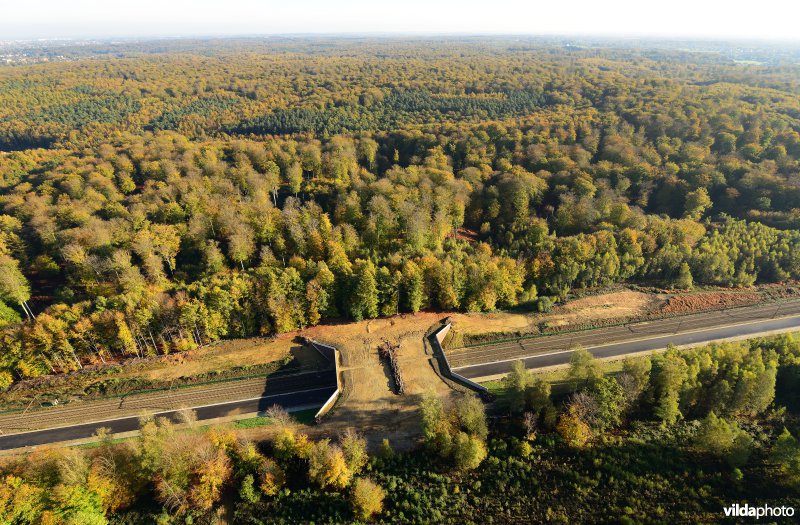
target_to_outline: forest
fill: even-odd
[[[101,433],[100,442],[92,447],[43,448],[0,464],[0,523],[78,523],[82,524],[189,523],[293,524],[298,523],[601,523],[720,523],[722,508],[734,501],[797,507],[800,502],[800,404],[800,341],[790,334],[767,339],[719,344],[624,361],[620,371],[610,374],[585,350],[576,348],[564,381],[554,384],[528,372],[520,362],[497,390],[497,410],[488,418],[480,399],[468,393],[449,401],[423,394],[418,403],[424,445],[417,451],[395,451],[389,437],[371,452],[363,435],[348,428],[336,439],[312,438],[278,407],[267,410],[274,437],[259,443],[240,437],[232,427],[203,427],[186,411],[180,429],[166,419],[143,418],[140,435],[120,443]]]
[[[454,40],[221,40],[191,47],[180,42],[80,49],[69,60],[0,67],[0,389],[19,380],[134,356],[165,354],[195,348],[220,339],[287,332],[334,319],[363,319],[425,309],[479,311],[518,308],[544,312],[574,290],[626,283],[670,289],[704,286],[741,287],[800,279],[800,67],[786,60],[767,64],[738,63],[722,53],[593,46],[568,47],[534,41]]]

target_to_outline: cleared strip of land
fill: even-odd
[[[605,358],[661,349],[670,344],[681,346],[697,344],[746,336],[754,337],[770,333],[800,330],[800,300],[795,299],[786,301],[720,311],[709,312],[653,321],[607,327],[577,332],[519,339],[449,350],[448,357],[454,371],[470,379],[493,377],[507,373],[515,360],[523,359],[527,368],[538,368],[568,363],[571,349],[578,345],[588,348],[596,357]]]

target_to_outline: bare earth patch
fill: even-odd
[[[755,291],[748,290],[739,292],[701,292],[689,294],[684,294],[671,297],[668,302],[664,305],[661,311],[667,314],[681,313],[713,309],[727,308],[733,306],[738,306],[758,303],[763,300],[763,296]]]
[[[288,356],[292,350],[298,348],[299,344],[293,341],[294,337],[288,333],[272,339],[258,338],[222,341],[208,347],[183,354],[173,356],[162,366],[154,366],[134,375],[151,379],[169,379],[185,376],[190,376],[216,370],[222,370],[238,365],[255,365],[278,361]]]
[[[664,303],[666,296],[645,293],[629,290],[623,290],[575,299],[557,307],[550,313],[544,314],[503,312],[487,314],[452,314],[451,318],[461,335],[482,335],[537,332],[542,324],[550,329],[596,321],[639,316],[657,309]]]
[[[386,319],[377,319],[341,325],[317,326],[304,331],[302,335],[335,345],[342,354],[345,382],[343,399],[318,428],[320,432],[335,433],[351,427],[371,438],[370,445],[375,446],[391,430],[392,446],[400,449],[406,449],[413,445],[419,435],[419,422],[417,407],[421,396],[426,392],[444,396],[452,391],[439,377],[430,364],[425,350],[424,339],[427,330],[445,316],[433,313],[419,313],[415,315],[404,315]],[[378,347],[384,339],[399,344],[398,357],[399,368],[405,384],[406,392],[403,396],[393,393],[388,367],[379,359]]]
[[[650,294],[629,290],[622,291],[586,297],[570,301],[558,308],[552,314],[546,318],[549,326],[555,327],[564,326],[600,320],[635,317],[653,311],[664,302],[666,296]]]
[[[446,316],[432,312],[354,323],[329,324],[278,336],[272,339],[257,338],[246,340],[225,341],[200,350],[132,363],[114,376],[120,378],[138,377],[165,380],[246,365],[257,365],[281,360],[291,356],[301,366],[319,366],[319,357],[315,352],[301,351],[298,335],[334,345],[341,351],[345,372],[345,394],[340,403],[323,424],[310,430],[312,434],[337,434],[350,426],[368,435],[383,436],[391,430],[394,447],[403,448],[411,447],[419,434],[417,410],[420,396],[428,390],[438,395],[449,395],[451,390],[438,376],[430,364],[423,340],[427,330]],[[384,338],[399,344],[398,361],[406,387],[406,395],[393,394],[386,369],[378,356],[378,346]],[[96,420],[103,411],[98,409],[97,404],[107,404],[117,412],[119,400],[113,399],[50,408],[55,413],[69,412],[75,423],[85,414],[84,420]],[[165,401],[175,395],[171,394],[156,394]],[[15,415],[10,417],[16,427],[20,424],[19,417]],[[160,404],[149,408],[165,409],[174,407]],[[218,401],[204,397],[203,403]],[[258,395],[248,392],[238,397]],[[214,395],[210,388],[205,394]],[[79,409],[81,414],[70,413]],[[133,413],[143,408],[137,406]]]

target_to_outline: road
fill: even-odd
[[[598,358],[618,357],[641,352],[664,349],[670,344],[678,346],[698,344],[746,336],[754,337],[772,332],[800,330],[800,301],[793,300],[785,303],[758,306],[705,314],[695,314],[678,318],[584,331],[571,334],[560,334],[447,351],[453,371],[469,379],[476,380],[505,374],[509,372],[514,361],[523,359],[526,368],[532,369],[565,364],[569,362],[571,349],[580,344]]]
[[[219,418],[233,415],[261,413],[271,406],[277,404],[289,410],[321,406],[336,390],[336,376],[334,370],[320,372],[307,373],[281,377],[259,379],[260,389],[254,396],[252,388],[238,391],[250,393],[251,397],[201,405],[186,403],[196,412],[198,421]],[[108,428],[114,433],[138,430],[140,414],[117,417],[99,417],[86,424],[92,405],[84,406],[78,405],[71,407],[77,416],[84,419],[79,422],[54,426],[52,422],[58,420],[58,406],[29,412],[24,417],[37,418],[50,424],[50,428],[0,435],[0,451],[30,446],[89,438],[100,428]],[[171,409],[146,412],[176,420],[180,410]],[[201,387],[171,393],[173,396],[195,393],[197,399],[202,399]],[[158,394],[159,404],[170,392],[163,392]],[[237,383],[221,385],[229,389]],[[115,401],[121,408],[125,400]],[[150,403],[148,395],[143,397]]]
[[[271,405],[278,404],[288,409],[321,405],[336,389],[336,372],[332,369],[323,371],[241,380],[93,402],[84,402],[23,412],[0,414],[0,450],[92,437],[98,428],[110,428],[114,434],[138,429],[139,414],[145,412],[175,419],[181,406],[193,407],[200,421],[233,415],[262,412]],[[516,360],[523,359],[527,368],[538,368],[568,363],[572,348],[580,343],[598,358],[615,357],[664,348],[669,344],[690,345],[739,337],[756,336],[772,332],[800,330],[800,298],[775,303],[688,315],[673,318],[494,343],[446,351],[453,371],[469,379],[475,380],[506,374]]]

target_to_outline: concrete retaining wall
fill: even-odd
[[[455,382],[460,384],[477,392],[483,399],[488,399],[491,395],[487,388],[479,384],[452,371],[448,360],[446,354],[443,349],[442,343],[452,327],[452,323],[448,323],[433,333],[429,338],[434,349],[441,366],[442,373]]]
[[[309,343],[325,358],[333,362],[336,378],[337,388],[327,401],[324,403],[314,417],[317,422],[331,410],[340,396],[342,391],[342,384],[339,366],[340,360],[340,352],[334,347],[313,341]]]

